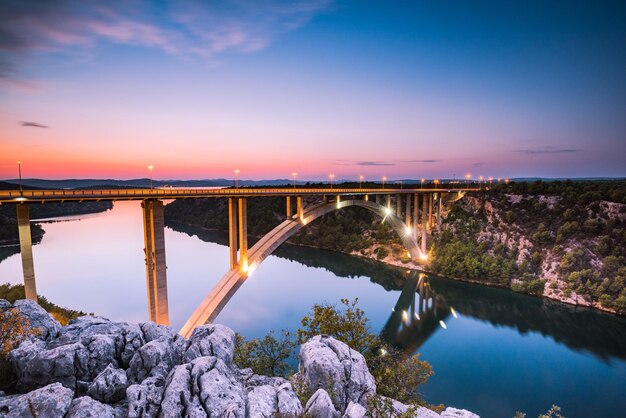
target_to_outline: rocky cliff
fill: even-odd
[[[235,333],[223,325],[210,324],[197,328],[188,341],[170,328],[150,322],[139,324],[115,322],[99,317],[83,316],[63,327],[34,302],[22,300],[12,304],[0,300],[0,309],[5,310],[13,307],[30,320],[31,326],[39,328],[39,335],[23,342],[8,355],[17,378],[16,386],[18,394],[0,395],[0,415],[4,417],[308,417],[347,417],[382,416],[371,410],[371,398],[376,396],[376,385],[362,355],[341,342],[327,336],[316,336],[301,346],[299,372],[289,380],[283,378],[256,375],[249,369],[239,369],[233,362]],[[478,418],[469,411],[447,408],[441,415],[420,406],[412,413],[414,417],[443,417]],[[394,417],[409,410],[409,406],[390,399],[383,399]],[[312,394],[303,404],[298,394]]]

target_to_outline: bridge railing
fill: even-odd
[[[197,197],[221,197],[226,196],[231,197],[250,196],[325,195],[401,194],[433,192],[463,192],[477,190],[473,189],[449,188],[426,189],[416,188],[391,189],[337,188],[230,188],[208,189],[188,189],[156,188],[154,189],[79,189],[57,190],[14,190],[0,191],[0,200],[6,202],[28,200],[77,200],[82,199],[99,200],[162,198]]]

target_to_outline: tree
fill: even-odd
[[[287,361],[292,355],[295,348],[295,342],[291,334],[287,330],[282,330],[282,338],[276,339],[272,331],[262,339],[254,339],[248,342],[240,334],[236,334],[235,344],[234,359],[235,364],[241,368],[251,368],[255,374],[273,376],[281,376],[285,377],[290,373],[291,369]]]
[[[419,355],[408,356],[403,352],[388,346],[375,334],[370,331],[369,322],[363,310],[358,307],[358,298],[351,302],[347,299],[341,299],[341,307],[325,304],[315,304],[311,313],[302,319],[302,328],[298,330],[298,339],[301,344],[316,335],[323,334],[329,335],[345,343],[353,349],[363,354],[366,360],[370,372],[376,381],[378,394],[412,404],[425,404],[417,389],[424,384],[433,373],[432,368],[428,362],[419,360]]]
[[[374,349],[380,343],[379,339],[375,334],[371,333],[367,318],[364,311],[357,306],[358,302],[358,297],[351,302],[347,299],[340,299],[344,309],[338,309],[336,306],[327,304],[315,304],[310,314],[305,316],[301,322],[302,327],[298,331],[298,343],[302,344],[314,336],[322,334],[329,335],[347,344],[353,349],[363,354]]]

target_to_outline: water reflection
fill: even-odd
[[[390,343],[409,351],[412,346],[415,351],[438,329],[442,328],[440,321],[444,321],[452,312],[449,307],[454,307],[459,314],[516,330],[521,334],[537,332],[578,351],[588,352],[605,362],[613,358],[626,359],[626,318],[520,294],[507,290],[476,285],[440,278],[430,275],[425,277],[421,286],[423,290],[418,286],[419,278],[415,273],[407,275],[403,269],[330,251],[283,244],[273,255],[303,264],[308,267],[322,268],[340,277],[353,278],[365,276],[388,291],[403,290],[394,309],[396,314],[391,316],[383,329],[383,333]],[[178,225],[167,225],[176,230],[191,235],[197,235],[201,240],[227,245],[227,234]],[[423,318],[419,310],[420,320],[410,315],[417,298],[417,307],[422,294],[428,295],[428,299],[433,301]],[[392,338],[392,328],[399,329],[403,310],[412,319],[407,326],[403,326],[400,333]]]
[[[408,355],[415,353],[424,342],[436,331],[446,327],[444,322],[453,312],[443,296],[433,291],[425,275],[414,272],[409,272],[404,274],[406,280],[399,298],[392,312],[381,333],[383,340],[395,347],[401,349]]]

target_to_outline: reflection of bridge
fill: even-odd
[[[424,275],[414,272],[409,273],[399,298],[390,316],[381,333],[382,338],[388,343],[403,350],[407,355],[411,355],[438,329],[445,326],[444,321],[453,310],[446,302],[443,296],[438,294],[432,290]]]
[[[427,231],[441,225],[441,211],[443,204],[459,200],[468,189],[435,189],[305,188],[288,188],[171,189],[50,190],[0,191],[0,204],[15,203],[17,207],[17,218],[26,297],[36,301],[36,290],[28,205],[32,203],[75,201],[95,201],[142,200],[146,265],[146,275],[150,321],[169,325],[164,231],[163,200],[186,198],[228,198],[229,226],[230,269],[200,305],[182,328],[181,334],[188,336],[195,327],[215,318],[229,299],[259,264],[280,245],[306,225],[319,217],[336,210],[350,206],[363,207],[381,216],[398,234],[413,260],[422,261],[427,259]],[[286,219],[248,250],[247,215],[247,197],[281,196],[286,198]],[[323,197],[323,202],[304,208],[304,197]],[[392,195],[395,208],[395,212],[392,208]]]

